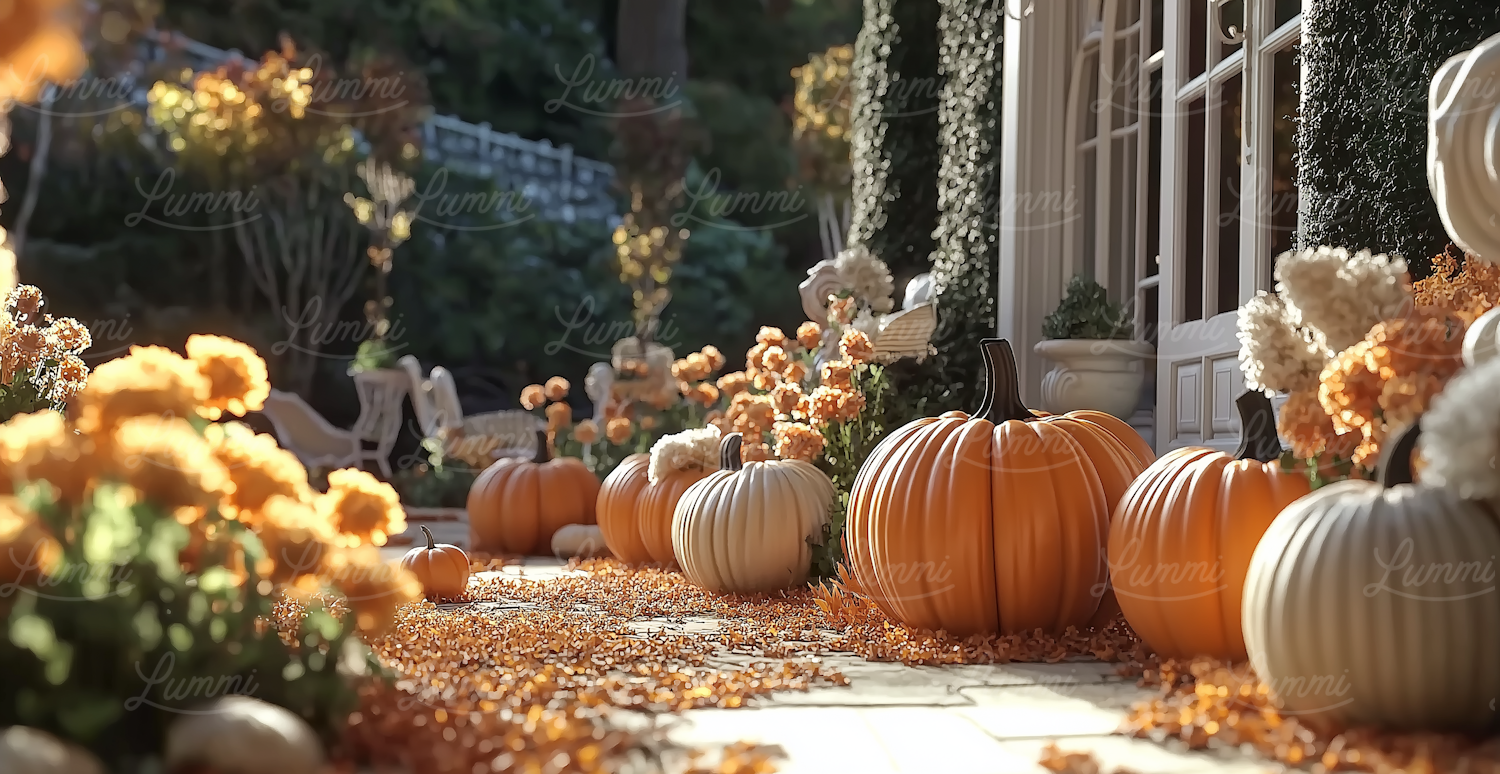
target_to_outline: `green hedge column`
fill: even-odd
[[[1304,19],[1303,65],[1308,89],[1303,101],[1300,140],[1300,186],[1307,199],[1301,242],[1303,246],[1329,245],[1399,254],[1410,260],[1415,271],[1425,273],[1429,259],[1449,243],[1426,180],[1428,90],[1433,74],[1444,61],[1500,31],[1500,5],[1493,0],[1316,0]]]
[[[862,245],[886,262],[898,277],[923,272],[934,246],[932,233],[937,224],[938,120],[938,88],[937,4],[931,0],[864,0],[864,22],[856,43],[852,105],[852,164],[853,180],[850,246]]]
[[[973,410],[983,370],[978,341],[996,333],[995,285],[998,248],[1002,29],[1004,4],[990,0],[939,0],[939,74],[944,80],[939,112],[941,159],[938,183],[939,223],[932,260],[940,322],[935,338],[938,384],[946,389],[941,408]]]

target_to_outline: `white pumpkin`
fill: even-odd
[[[13,726],[0,731],[0,772],[7,774],[104,774],[105,769],[95,757],[84,749],[62,741],[40,730],[21,726]]]
[[[552,538],[551,547],[554,554],[557,558],[585,557],[601,557],[610,555],[610,551],[606,545],[601,528],[597,525],[570,524],[559,528]]]
[[[322,747],[313,729],[297,715],[284,708],[245,696],[233,695],[222,697],[174,722],[168,730],[164,757],[168,771],[191,766],[203,766],[213,771],[240,774],[320,774],[324,761]]]
[[[1381,483],[1349,480],[1321,488],[1289,505],[1272,523],[1253,554],[1243,597],[1243,629],[1251,663],[1285,714],[1316,717],[1340,725],[1442,730],[1478,730],[1492,726],[1500,694],[1500,658],[1495,658],[1495,643],[1500,641],[1500,598],[1495,569],[1500,550],[1500,528],[1488,506],[1461,499],[1453,490],[1411,484],[1411,454],[1418,432],[1415,425],[1386,444],[1381,464]]]
[[[733,432],[723,439],[720,449],[720,469],[689,487],[678,502],[673,515],[672,538],[675,557],[689,580],[709,591],[739,593],[768,592],[800,585],[807,581],[811,559],[810,538],[820,537],[836,492],[830,480],[812,464],[797,460],[741,463],[741,435]]]

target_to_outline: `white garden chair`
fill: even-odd
[[[418,422],[427,438],[442,438],[445,454],[465,461],[472,465],[482,466],[502,457],[532,457],[536,451],[536,432],[545,429],[545,423],[526,411],[510,410],[464,416],[451,372],[441,366],[434,367],[426,379],[422,378],[420,364],[414,356],[407,355],[400,358],[400,365],[412,379],[411,393]]]
[[[360,442],[360,462],[374,461],[387,479],[392,476],[389,459],[400,431],[404,398],[411,389],[407,374],[395,369],[374,369],[352,374],[362,409],[351,432]],[[366,448],[364,444],[375,444],[373,449]]]
[[[362,450],[358,437],[351,431],[335,427],[297,395],[272,389],[265,402],[262,412],[272,424],[280,445],[294,454],[307,467],[341,468],[360,462]]]

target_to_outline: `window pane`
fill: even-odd
[[[1178,0],[1186,3],[1189,8],[1189,22],[1187,31],[1188,39],[1188,76],[1189,80],[1206,71],[1206,51],[1207,15],[1206,0]]]
[[[1183,245],[1183,274],[1179,287],[1183,295],[1184,322],[1203,319],[1204,273],[1204,232],[1206,99],[1201,97],[1189,103],[1183,196],[1185,241]]]
[[[1137,315],[1138,326],[1136,336],[1150,343],[1155,348],[1158,343],[1159,318],[1158,313],[1158,297],[1159,289],[1156,285],[1145,289],[1142,294],[1143,300],[1142,306]],[[1148,373],[1154,371],[1154,369],[1148,369]]]
[[[1219,22],[1219,29],[1212,32],[1216,40],[1220,40],[1222,36],[1229,36],[1231,26],[1239,33],[1243,34],[1245,29],[1245,7],[1244,0],[1230,0],[1222,6]],[[1241,48],[1242,44],[1221,44],[1220,49],[1219,60],[1226,58]]]
[[[1161,119],[1162,103],[1162,73],[1159,69],[1150,76],[1150,107],[1148,117],[1148,145],[1146,223],[1146,261],[1145,276],[1156,276],[1160,270],[1161,241],[1160,236],[1161,206],[1161,191],[1162,187],[1161,170],[1162,124]]]
[[[1300,0],[1276,0],[1275,11],[1276,27],[1278,28],[1285,24],[1300,13],[1302,4]]]
[[[1215,314],[1235,309],[1239,304],[1240,231],[1241,219],[1241,171],[1243,142],[1242,131],[1242,76],[1237,74],[1223,84],[1219,122],[1219,183],[1216,298]]]
[[[1149,44],[1152,53],[1162,50],[1164,33],[1164,14],[1165,4],[1170,0],[1146,0],[1150,6],[1149,17],[1151,21],[1151,30]]]
[[[1112,300],[1126,302],[1133,300],[1135,289],[1135,224],[1136,166],[1138,146],[1134,133],[1114,140],[1111,161],[1112,172],[1111,221],[1112,241],[1109,258],[1110,275],[1107,283]]]
[[[1081,123],[1078,135],[1085,141],[1096,137],[1098,128],[1098,112],[1101,106],[1098,91],[1099,59],[1097,51],[1085,57],[1082,65],[1085,69],[1082,80],[1082,89],[1079,99],[1079,119]]]
[[[1091,279],[1095,278],[1095,261],[1097,198],[1097,155],[1093,147],[1079,154],[1080,188],[1082,192],[1082,212],[1079,227],[1080,231],[1078,263],[1078,272]]]
[[[1123,29],[1131,25],[1140,18],[1140,4],[1141,0],[1120,0],[1119,11],[1119,19],[1117,23],[1117,29]]]
[[[1295,248],[1298,224],[1299,192],[1296,179],[1295,132],[1299,112],[1300,62],[1296,50],[1291,48],[1275,53],[1273,64],[1274,116],[1272,144],[1272,176],[1270,208],[1270,221],[1272,232],[1270,239],[1272,262],[1268,262],[1261,288],[1268,290],[1273,286],[1271,270],[1275,257]]]
[[[1116,43],[1114,50],[1115,64],[1115,110],[1113,118],[1114,128],[1122,128],[1138,121],[1137,104],[1139,96],[1138,78],[1139,72],[1139,38],[1137,34],[1131,34]]]

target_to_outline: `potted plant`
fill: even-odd
[[[1042,380],[1042,403],[1047,411],[1057,413],[1086,409],[1102,411],[1127,420],[1135,411],[1145,376],[1143,360],[1155,352],[1148,343],[1133,339],[1133,328],[1122,305],[1109,301],[1104,286],[1076,275],[1070,282],[1064,298],[1055,311],[1044,320],[1043,335],[1047,338],[1036,345],[1035,352],[1058,365]]]

